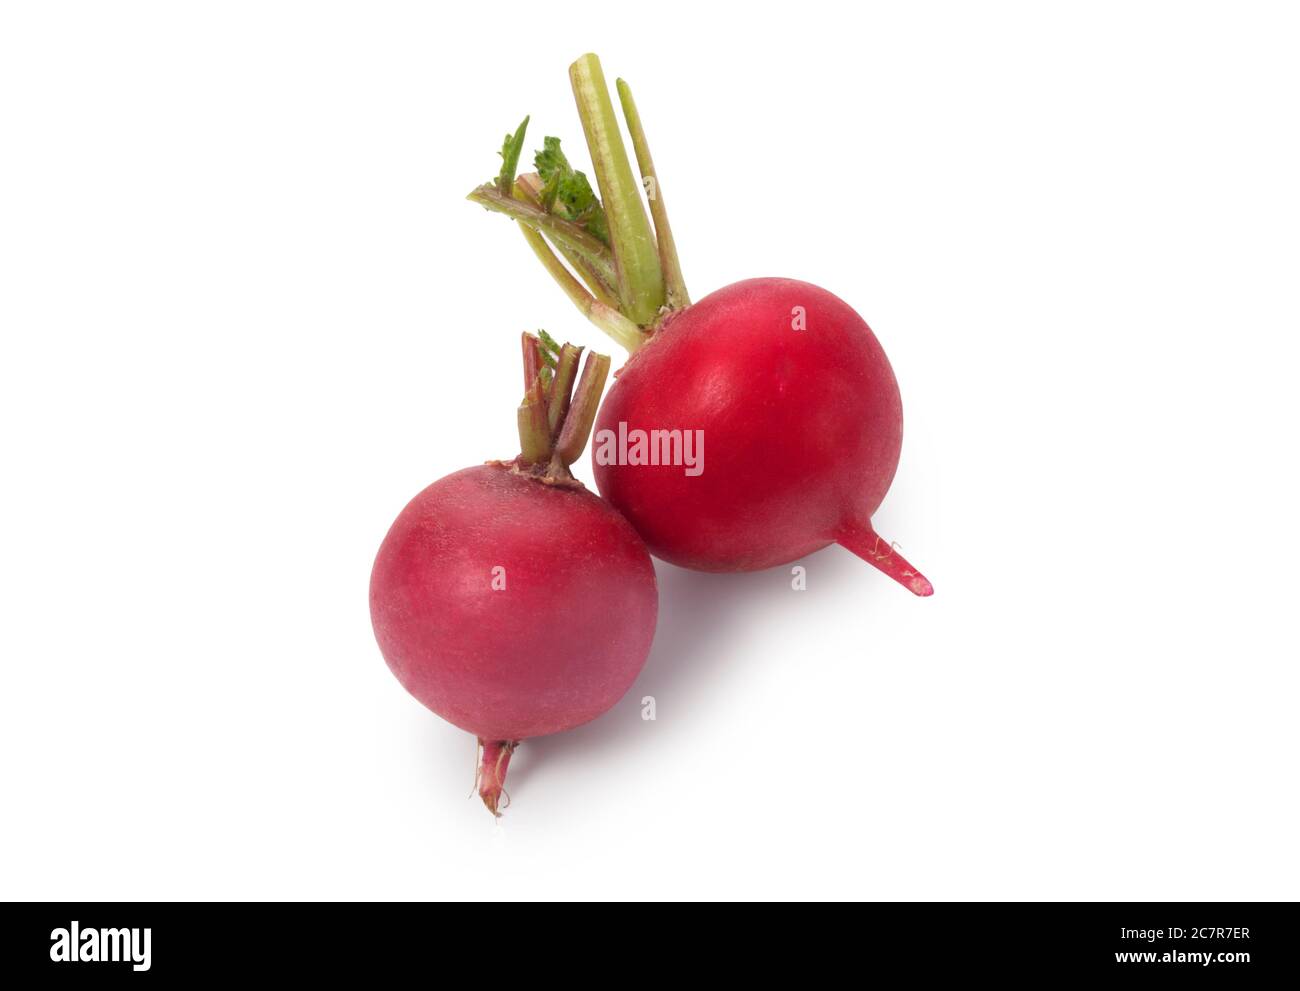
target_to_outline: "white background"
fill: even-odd
[[[1300,217],[1296,14],[1284,4],[568,4],[554,16],[535,4],[6,4],[0,17],[0,617],[0,895],[7,898],[849,897],[875,899],[1271,899],[1300,897],[1296,600]],[[497,167],[500,138],[526,113],[586,165],[565,69],[586,49],[635,86],[694,295],[757,274],[808,278],[843,296],[871,322],[903,387],[908,430],[898,479],[875,522],[937,585],[920,601],[837,547],[807,559],[808,591],[791,591],[788,571],[709,577],[659,565],[662,616],[651,660],[627,699],[591,726],[522,746],[511,769],[512,806],[497,824],[470,794],[475,743],[410,700],[387,671],[370,634],[366,583],[377,544],[405,500],[443,473],[516,451],[517,333],[540,326],[586,345],[606,344],[547,280],[510,224],[463,201]],[[656,696],[658,720],[640,720],[641,696]]]

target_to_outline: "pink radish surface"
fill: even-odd
[[[485,465],[459,471],[430,485],[403,509],[382,544],[372,572],[370,597],[373,628],[386,661],[402,685],[420,702],[451,723],[486,740],[517,740],[569,730],[600,715],[621,698],[643,667],[653,635],[658,607],[654,571],[641,539],[621,516],[591,492],[547,485],[501,466]],[[506,585],[494,590],[494,575]]]

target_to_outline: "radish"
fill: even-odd
[[[517,414],[522,453],[516,459],[463,469],[432,484],[415,497],[397,517],[379,549],[370,581],[371,618],[378,644],[393,674],[417,700],[446,720],[478,737],[480,749],[476,788],[488,810],[497,816],[511,754],[523,739],[569,730],[609,710],[633,683],[648,655],[656,624],[658,587],[645,545],[625,519],[571,476],[569,468],[586,445],[611,361],[591,353],[574,390],[580,349],[524,334],[526,394]]]
[[[869,326],[848,304],[824,289],[795,279],[761,278],[734,283],[692,304],[686,290],[660,184],[630,88],[618,79],[617,90],[649,205],[647,216],[597,57],[588,53],[570,67],[570,77],[599,189],[598,198],[584,174],[571,168],[556,138],[548,137],[534,161],[538,172],[515,177],[528,119],[504,141],[502,171],[495,182],[474,189],[469,199],[514,219],[542,265],[590,320],[626,348],[630,356],[600,410],[592,454],[598,490],[629,520],[657,557],[692,569],[721,572],[757,570],[792,561],[837,542],[921,597],[933,594],[933,585],[874,530],[871,520],[893,480],[901,451],[902,413],[898,386],[888,359]]]

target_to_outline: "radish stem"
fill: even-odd
[[[561,245],[551,242],[553,246],[576,273],[590,292],[602,303],[617,310],[618,301],[613,289],[587,260],[577,253]],[[529,173],[518,177],[515,184],[515,196],[534,206],[545,209],[541,202],[540,179],[536,173]]]
[[[660,266],[665,284],[666,303],[672,309],[679,309],[689,305],[690,301],[682,273],[660,185],[638,111],[629,86],[623,79],[616,79],[616,85],[621,105],[643,182],[649,181],[650,185],[646,191],[657,243]]]
[[[548,424],[551,436],[555,438],[570,407],[571,395],[576,377],[582,348],[566,343],[561,348],[550,387],[548,399]]]
[[[551,467],[553,475],[559,465],[565,470],[578,459],[586,445],[599,407],[602,394],[610,367],[610,360],[608,356],[590,352],[587,357],[580,379],[575,389],[572,401],[555,444]]]
[[[486,208],[506,215],[536,230],[544,232],[556,242],[575,252],[590,262],[603,279],[612,284],[616,281],[615,264],[609,249],[596,238],[577,225],[548,213],[529,203],[504,194],[492,185],[482,185],[468,195],[468,199]]]
[[[570,66],[570,79],[596,175],[602,203],[608,223],[616,277],[615,281],[623,313],[641,327],[654,324],[665,301],[664,278],[653,233],[640,196],[640,187],[633,176],[599,60],[594,54],[585,54]]]
[[[523,360],[524,387],[526,392],[530,389],[534,381],[540,374],[542,363],[538,338],[534,335],[524,332],[521,336],[521,344]]]
[[[598,301],[570,272],[538,231],[526,225],[521,225],[520,230],[547,271],[585,317],[616,341],[630,353],[634,352],[646,341],[646,334],[634,323],[615,309]]]
[[[517,463],[545,469],[540,475],[547,482],[572,482],[569,466],[580,456],[587,443],[599,407],[611,362],[608,356],[590,352],[575,389],[574,384],[582,349],[569,343],[559,345],[542,329],[537,335],[525,332],[522,336],[523,361],[527,386],[517,416],[521,453]],[[542,376],[550,371],[549,386]]]
[[[525,397],[518,409],[517,419],[521,451],[521,458],[525,463],[538,464],[546,462],[551,453],[551,443],[546,401],[540,377],[535,377],[525,393]]]

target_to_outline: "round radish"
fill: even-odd
[[[933,585],[872,529],[871,518],[891,485],[901,449],[902,415],[898,386],[885,352],[864,320],[843,300],[809,283],[772,277],[735,283],[692,304],[684,283],[659,181],[630,88],[620,79],[616,86],[650,209],[647,216],[597,57],[586,54],[569,71],[599,190],[599,199],[584,174],[573,169],[551,136],[535,159],[537,173],[515,176],[528,118],[504,143],[502,171],[494,183],[474,189],[469,199],[513,218],[544,266],[588,318],[632,353],[601,410],[593,450],[597,485],[603,495],[626,516],[658,557],[707,572],[751,570],[782,564],[837,542],[920,596],[932,595]],[[698,463],[685,464],[685,443],[706,449],[691,451]]]
[[[592,454],[600,493],[627,517],[656,556],[685,567],[708,571],[752,570],[790,562],[836,541],[860,554],[920,595],[931,594],[929,583],[871,530],[870,517],[886,495],[898,462],[902,432],[901,400],[889,362],[869,327],[845,302],[815,286],[793,280],[768,278],[733,284],[672,315],[622,369],[598,416]],[[627,437],[646,440],[643,450],[628,449]]]
[[[555,354],[557,368],[549,370],[535,338],[525,337],[527,395],[519,413],[521,441],[529,456],[463,469],[428,486],[403,509],[383,542],[373,568],[370,589],[371,616],[378,644],[392,672],[413,696],[444,719],[478,737],[482,749],[477,786],[486,807],[497,815],[510,755],[521,740],[566,730],[591,720],[613,706],[633,683],[648,655],[656,623],[657,593],[653,568],[644,545],[631,526],[605,502],[573,480],[567,468],[584,446],[608,369],[608,358],[590,354],[571,406],[569,402],[578,351],[567,344]]]

